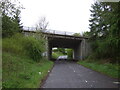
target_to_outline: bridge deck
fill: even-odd
[[[61,38],[74,39],[78,39],[79,40],[84,39],[88,39],[88,37],[80,36],[68,35],[66,34],[62,35],[64,34],[59,34],[53,33],[41,32],[44,34],[48,37],[52,37]],[[37,31],[22,31],[24,32],[28,33],[26,32],[31,33],[37,33]]]

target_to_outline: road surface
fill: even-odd
[[[90,69],[84,67],[80,65],[75,63],[75,62],[60,61],[56,61],[55,65],[48,77],[44,83],[42,87],[43,88],[118,88],[118,84],[115,83],[119,81],[116,79],[111,78],[107,76],[94,71]]]

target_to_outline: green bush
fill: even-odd
[[[42,58],[42,53],[44,52],[45,46],[44,44],[46,43],[42,40],[39,40],[29,36],[28,38],[27,36],[27,40],[24,44],[25,48],[28,52],[27,53],[29,56],[30,57],[34,60],[37,61],[41,60],[39,59]]]
[[[67,49],[66,48],[67,52],[68,59],[73,59],[73,50],[71,49]]]
[[[43,53],[45,46],[44,48],[45,44],[44,46],[45,42],[45,40],[43,39],[36,39],[36,38],[31,36],[27,36],[27,37],[21,34],[17,34],[15,35],[10,38],[4,38],[3,41],[3,46],[2,44],[3,48],[3,51],[6,51],[11,53],[15,53],[16,55],[16,53],[20,55],[24,55],[30,57],[35,61],[39,61],[42,57],[42,53]]]
[[[52,58],[56,59],[60,56],[61,56],[65,55],[61,52],[57,51],[57,52],[52,53]]]
[[[9,38],[5,38],[1,40],[3,40],[2,50],[3,48],[2,57],[2,86],[3,90],[5,88],[39,88],[41,85],[42,80],[45,78],[48,73],[48,69],[49,70],[52,68],[53,64],[54,63],[49,60],[46,60],[48,59],[42,57],[42,55],[41,55],[44,50],[44,46],[45,40],[43,38],[37,39],[35,37],[29,36],[25,36],[21,34],[16,34]],[[40,62],[35,62],[35,61],[39,61]],[[41,72],[41,74],[38,73]],[[0,71],[1,73],[1,68]]]
[[[23,43],[26,41],[24,36],[21,34],[17,34],[15,35],[10,38],[4,38],[2,41],[2,47],[3,51],[17,54],[22,55],[26,55],[26,52],[24,48]]]

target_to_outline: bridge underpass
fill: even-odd
[[[48,53],[48,58],[49,60],[52,59],[52,48],[56,48],[54,47],[61,48],[68,48],[73,49],[73,59],[77,60],[81,60],[85,58],[89,53],[88,51],[88,47],[89,47],[87,42],[86,42],[88,38],[80,37],[76,36],[64,35],[50,34],[46,36],[48,37],[47,38],[48,44],[47,42],[48,46],[47,44],[48,48],[48,51],[47,49]]]
[[[87,56],[88,56],[91,50],[90,51],[90,46],[88,42],[87,43],[88,38],[84,37],[76,36],[69,35],[63,34],[65,35],[52,33],[44,32],[43,33],[45,36],[47,40],[46,46],[47,52],[47,57],[50,61],[52,58],[52,48],[56,47],[61,48],[68,48],[73,49],[73,59],[77,60],[81,60],[85,58]],[[34,31],[26,31],[22,32],[27,36],[28,35],[33,35],[34,37],[34,33],[37,33]]]

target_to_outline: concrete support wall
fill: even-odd
[[[81,52],[80,50],[81,53],[80,54],[81,58],[79,59],[83,60],[84,59],[85,51],[85,45],[84,47],[85,43],[85,41],[84,38],[81,42]]]
[[[52,47],[50,43],[48,41],[48,44],[47,55],[48,60],[51,60],[52,56]]]
[[[83,39],[79,44],[75,46],[73,54],[73,59],[79,60],[83,60],[84,59],[89,55],[91,50],[90,51],[90,46],[88,42],[87,43],[87,39]]]
[[[81,41],[79,44],[75,46],[73,55],[73,59],[79,60],[80,59],[80,55],[81,51],[80,53],[81,49]]]
[[[85,48],[86,46],[85,51],[85,56],[86,58],[89,54],[90,56],[91,50],[90,44],[87,39],[85,41]]]
[[[88,39],[83,39],[81,43],[81,53],[80,57],[81,55],[81,60],[85,59],[90,53],[91,49],[90,51],[90,46],[87,40]]]

